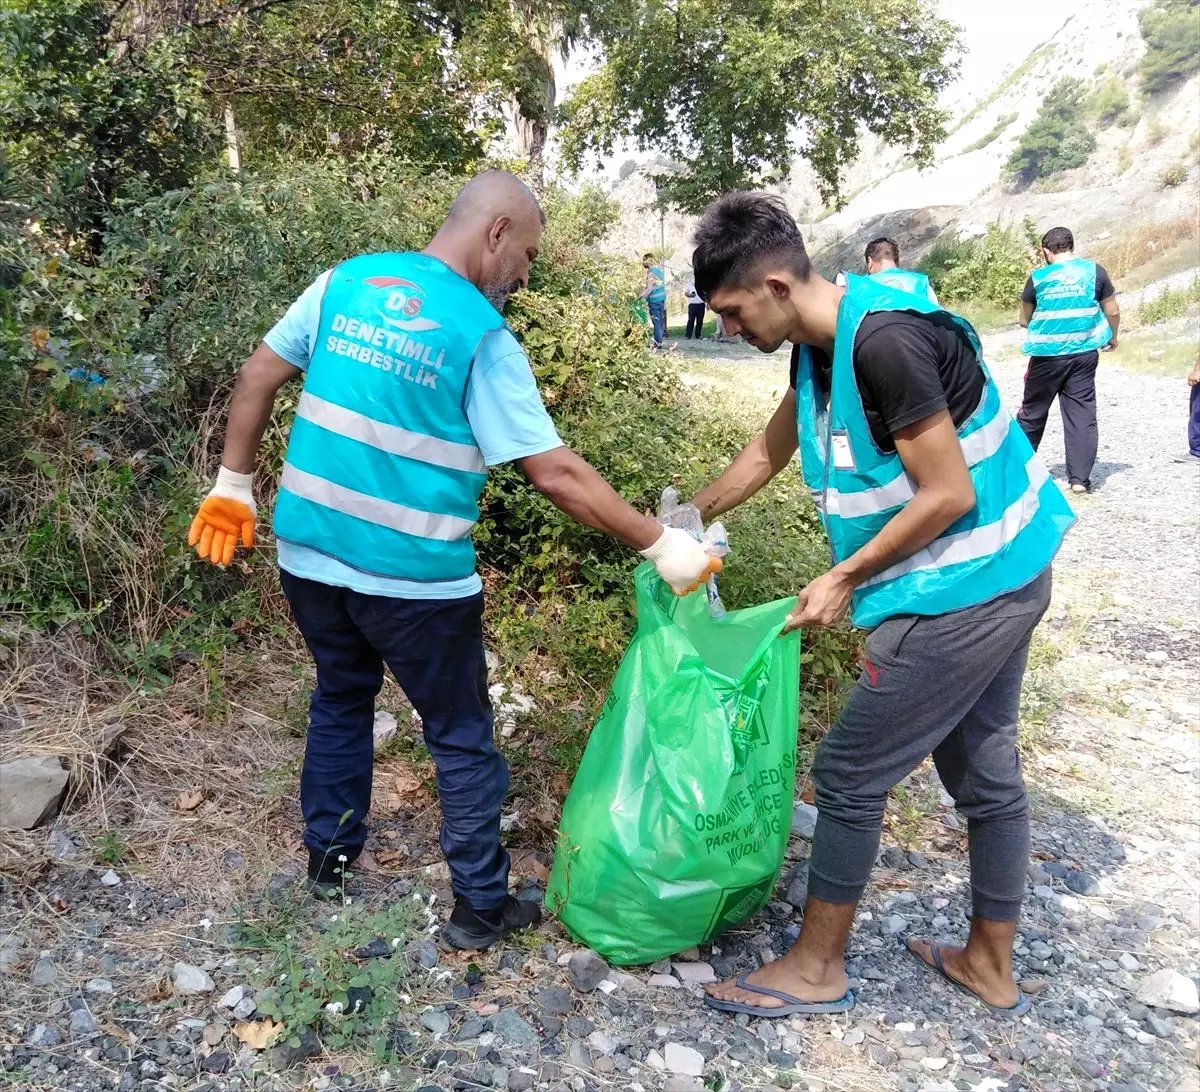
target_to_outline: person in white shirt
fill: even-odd
[[[684,292],[687,303],[687,320],[685,338],[701,338],[706,310],[704,301],[697,292],[694,281],[689,280]]]

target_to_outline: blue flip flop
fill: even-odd
[[[910,936],[905,941],[906,950],[927,969],[937,972],[946,980],[984,1005],[995,1015],[1009,1019],[1016,1019],[1028,1013],[1032,1007],[1029,998],[1019,992],[1017,1002],[1012,1006],[1005,1007],[991,1004],[964,983],[950,975],[945,969],[939,944],[935,941],[929,940],[932,964],[911,947],[911,941],[927,939],[922,937]]]
[[[781,1000],[784,1004],[772,1007],[756,1006],[741,1002],[718,999],[706,994],[705,999],[707,1005],[720,1011],[732,1013],[743,1013],[756,1018],[776,1018],[800,1015],[829,1014],[847,1012],[855,1006],[855,996],[849,989],[840,1000],[823,1002],[808,1002],[789,994],[771,988],[749,983],[747,974],[736,978],[736,986],[744,991]]]

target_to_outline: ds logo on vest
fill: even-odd
[[[380,319],[390,327],[408,332],[417,332],[439,329],[441,324],[433,320],[418,317],[425,302],[424,293],[420,286],[402,278],[387,276],[379,276],[364,279],[363,283],[373,288],[389,290],[381,305],[377,305],[376,312]]]

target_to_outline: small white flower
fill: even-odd
[[[341,1015],[344,1011],[344,1004],[339,1001],[336,1001],[325,1004],[325,1010],[334,1015]]]
[[[207,931],[212,925],[212,921],[206,918],[204,918],[199,921],[200,926]]]
[[[338,854],[337,860],[341,863],[347,863],[348,857],[343,854]]]
[[[394,937],[391,942],[393,949],[399,946],[402,942],[403,938],[399,937]]]

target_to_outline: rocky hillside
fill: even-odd
[[[864,242],[881,233],[898,238],[908,258],[918,256],[945,229],[978,234],[990,220],[1016,221],[1031,215],[1039,226],[1071,224],[1082,243],[1195,213],[1200,139],[1200,80],[1195,78],[1161,96],[1143,96],[1136,66],[1145,48],[1136,20],[1141,2],[1088,3],[1080,0],[1076,11],[1041,40],[1028,40],[1029,49],[995,80],[958,99],[948,135],[931,166],[921,171],[907,164],[904,152],[866,139],[862,155],[842,180],[846,206],[837,212],[822,207],[812,171],[801,162],[781,192],[803,225],[819,263],[828,268],[856,266]],[[1003,178],[1003,167],[1051,88],[1063,77],[1080,78],[1092,91],[1110,83],[1128,95],[1130,107],[1123,121],[1088,121],[1098,143],[1087,164],[1020,190]],[[657,214],[650,210],[654,187],[640,172],[619,183],[614,192],[627,212],[608,242],[609,249],[631,255],[661,235]],[[686,268],[692,218],[668,213],[662,227],[672,267]],[[1163,185],[1163,174],[1172,168],[1185,171],[1182,183]],[[967,47],[987,48],[978,40]]]

